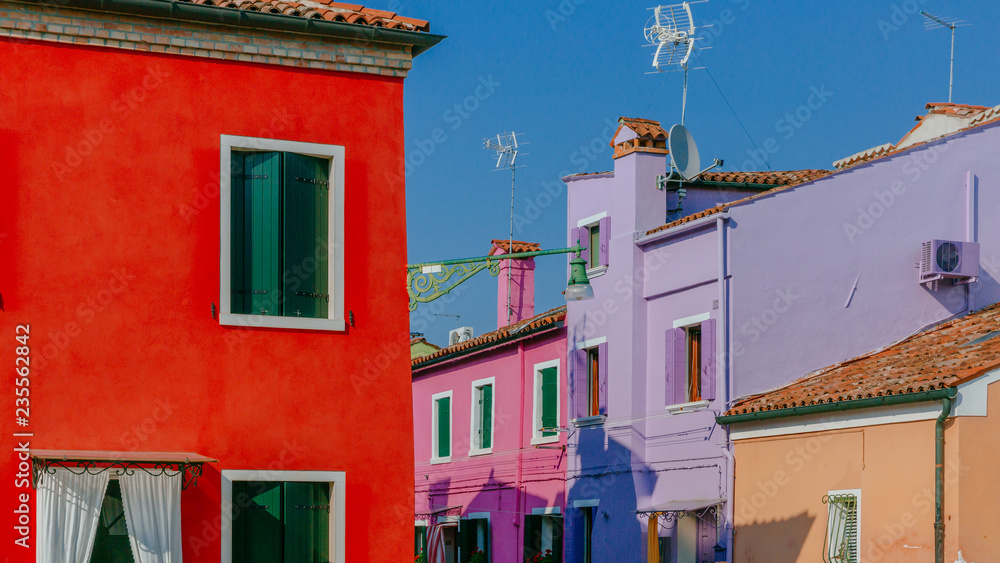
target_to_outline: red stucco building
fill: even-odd
[[[424,22],[348,4],[134,0],[4,1],[0,1],[0,99],[0,190],[0,336],[0,361],[18,376],[3,388],[2,505],[0,551],[12,562],[43,561],[87,561],[214,562],[402,561],[411,554],[413,502],[413,449],[404,280],[403,83],[414,57],[441,40]]]

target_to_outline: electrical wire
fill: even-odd
[[[713,83],[721,96],[740,125],[747,137],[758,152],[767,168],[772,171],[771,166],[764,156],[765,154],[759,147],[754,140],[738,115],[707,67],[696,51],[694,51],[695,56],[696,56]]]

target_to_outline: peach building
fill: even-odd
[[[1000,383],[1000,327],[1000,305],[996,304],[927,329],[889,347],[828,367],[783,387],[737,401],[718,421],[731,427],[736,459],[734,561],[927,563],[962,560],[973,562],[995,561],[1000,548],[996,530],[1000,528],[1000,487],[995,476],[1000,460]]]

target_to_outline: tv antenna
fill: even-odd
[[[690,5],[697,2],[684,2],[680,4],[652,8],[654,14],[647,22],[644,32],[645,37],[651,46],[655,45],[657,49],[653,57],[653,66],[658,72],[684,71],[681,125],[685,122],[688,82],[689,60],[695,46],[695,30]]]
[[[435,316],[444,317],[451,317],[456,319],[456,328],[460,328],[460,319],[461,315],[445,314],[434,314]]]
[[[513,233],[516,166],[516,159],[518,155],[518,140],[514,131],[499,134],[495,138],[488,138],[484,140],[484,148],[495,151],[498,157],[495,167],[497,169],[509,168],[511,172],[510,226],[508,254],[513,253]],[[506,315],[508,326],[512,315],[511,300],[511,282],[512,270],[508,267],[507,282],[507,292]]]
[[[948,102],[952,103],[953,76],[954,62],[954,51],[955,31],[956,27],[967,25],[964,21],[959,20],[949,21],[930,14],[925,11],[919,13],[926,18],[925,25],[925,29],[930,30],[935,29],[939,26],[950,30],[951,34],[951,50],[949,80],[949,93]]]

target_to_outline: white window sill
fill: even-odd
[[[606,415],[595,415],[597,416],[592,416],[573,419],[572,422],[576,427],[582,427],[602,425],[605,421],[607,417]]]
[[[491,448],[477,449],[470,449],[469,453],[469,457],[473,457],[478,456],[492,454],[494,448],[490,447]]]
[[[430,460],[430,464],[433,465],[448,463],[452,461],[450,456],[446,457],[433,458]]]
[[[666,406],[666,410],[672,414],[681,414],[700,410],[704,410],[708,408],[710,401],[704,400],[702,401],[690,402]]]
[[[590,278],[598,277],[604,275],[608,269],[608,265],[602,265],[586,270],[587,277]]]
[[[328,319],[241,314],[220,313],[220,325],[257,328],[275,328],[328,331],[345,331],[346,325],[343,319]]]
[[[538,445],[556,443],[559,441],[559,435],[557,432],[554,436],[537,437],[533,437],[529,444],[533,445]]]

